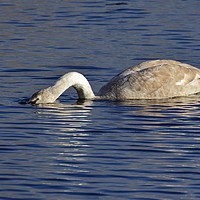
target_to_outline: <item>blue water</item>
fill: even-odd
[[[200,4],[199,0],[140,1],[132,0],[122,1],[116,0],[100,1],[88,0],[70,1],[54,0],[44,1],[34,0],[30,1],[8,0],[0,3],[0,23],[1,27],[0,40],[0,86],[1,90],[0,113],[0,199],[5,200],[29,199],[33,200],[64,200],[68,199],[73,200],[97,199],[102,200],[132,199],[143,200],[200,199],[200,159],[199,155],[200,147],[200,103],[199,96],[156,101],[126,101],[122,102],[104,101],[96,101],[76,102],[77,95],[73,89],[65,92],[55,104],[39,106],[34,106],[18,103],[24,99],[30,96],[37,90],[51,85],[60,76],[69,71],[78,71],[84,74],[90,82],[95,93],[112,77],[126,68],[147,60],[156,59],[175,59],[199,67],[200,37]]]

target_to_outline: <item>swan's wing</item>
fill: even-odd
[[[173,78],[171,72],[164,67],[158,66],[154,67],[148,68],[132,73],[134,74],[130,74],[128,78],[128,82],[129,86],[126,88],[130,88],[128,89],[133,90],[138,93],[139,92],[142,94],[150,94],[154,92],[162,87],[169,82]]]
[[[194,88],[196,87],[190,88],[193,83],[197,84],[197,82],[200,76],[200,71],[192,66],[175,61],[167,60],[157,60],[153,61],[145,62],[135,67],[130,68],[126,70],[114,78],[106,85],[100,90],[99,94],[106,96],[109,98],[120,99],[139,99],[164,98],[176,96],[181,96],[186,95],[190,93],[194,93]]]

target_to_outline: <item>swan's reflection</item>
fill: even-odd
[[[42,131],[48,136],[50,145],[53,146],[52,151],[48,152],[51,156],[51,169],[53,173],[57,176],[61,174],[67,174],[80,173],[84,171],[79,167],[80,163],[85,162],[88,152],[89,147],[90,149],[90,144],[87,142],[89,138],[89,133],[87,132],[87,128],[91,123],[90,117],[92,109],[92,101],[85,101],[83,102],[79,102],[73,105],[69,104],[63,104],[59,102],[56,102],[52,104],[44,104],[38,105],[36,113],[44,130]],[[78,185],[82,182],[77,182]]]
[[[171,113],[172,117],[181,116],[190,117],[198,112],[199,114],[200,102],[200,95],[192,95],[194,96],[187,97],[173,98],[169,99],[153,100],[139,100],[129,101],[115,102],[115,104],[123,106],[133,107],[136,109],[132,109],[130,112],[134,113],[133,114],[137,113],[140,115],[152,117],[152,116],[159,117],[165,117],[167,113],[169,116]]]
[[[88,118],[91,112],[92,108],[92,101],[86,101],[72,105],[73,104],[64,104],[57,101],[57,102],[50,104],[40,104],[37,106],[38,108],[36,112],[37,113],[39,118],[42,118],[41,122],[44,124],[49,125],[49,130],[47,125],[47,131],[51,132],[53,125],[53,130],[57,129],[57,134],[67,133],[71,131],[84,131],[84,127],[90,124],[90,120]]]
[[[74,138],[83,137],[88,135],[85,131],[84,127],[88,126],[91,124],[91,120],[89,118],[92,108],[92,101],[85,101],[81,103],[72,105],[73,104],[64,104],[57,101],[57,102],[50,104],[41,104],[37,106],[37,110],[36,112],[40,121],[45,129],[44,130],[46,134],[48,134],[57,135],[58,139],[58,140],[62,146],[75,146],[79,145],[79,142],[74,140]],[[69,142],[66,142],[71,136],[73,139],[70,139]],[[63,143],[62,140],[66,140]]]

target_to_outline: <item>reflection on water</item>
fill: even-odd
[[[63,194],[70,194],[74,189],[78,195],[79,194],[79,190],[72,188],[85,188],[90,187],[89,184],[84,181],[83,177],[87,175],[92,170],[85,167],[80,167],[88,162],[88,149],[92,148],[88,142],[90,134],[87,130],[91,125],[91,121],[90,116],[91,116],[93,101],[86,101],[82,102],[77,102],[77,104],[65,104],[58,102],[51,104],[47,104],[39,105],[36,109],[36,114],[39,120],[41,120],[42,126],[46,128],[44,133],[49,134],[56,136],[56,138],[53,142],[53,146],[56,148],[50,157],[49,165],[47,174],[45,176],[43,184],[49,187],[46,189],[51,193],[57,192],[55,185],[59,184],[58,185]],[[52,180],[56,180],[55,181],[54,189],[49,186],[52,185]],[[64,187],[60,187],[61,182],[65,183]],[[58,183],[56,179],[55,177],[59,177]]]
[[[198,109],[200,105],[200,96],[198,95],[191,95],[193,96],[185,97],[175,98],[156,100],[133,100],[127,101],[113,102],[117,105],[136,107],[137,107],[138,111],[137,113],[140,115],[158,117],[163,117],[167,115],[170,117],[170,113],[173,117],[179,117],[181,116],[190,117],[193,115],[197,115]],[[135,109],[133,112],[135,113]]]
[[[57,102],[50,104],[40,104],[35,107],[39,108],[36,110],[36,114],[37,114],[39,119],[43,118],[42,119],[41,122],[46,125],[52,127],[50,126],[54,126],[58,128],[58,132],[59,134],[63,133],[67,133],[71,131],[77,132],[80,131],[84,131],[84,127],[86,126],[90,126],[90,121],[88,118],[89,115],[91,115],[92,106],[93,102],[92,101],[76,102],[78,103],[73,105],[71,104],[64,104],[57,101]]]

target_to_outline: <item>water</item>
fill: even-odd
[[[166,199],[200,199],[200,160],[199,156],[200,138],[199,134],[200,130],[200,102],[198,96],[158,101],[127,101],[123,102],[103,101],[88,101],[76,104],[76,93],[71,89],[61,96],[60,101],[52,105],[38,106],[19,104],[19,101],[31,95],[39,89],[49,86],[60,76],[68,71],[79,71],[86,75],[96,93],[102,85],[115,75],[128,67],[150,59],[174,59],[199,67],[200,26],[199,26],[200,16],[199,12],[200,4],[198,0],[156,1],[130,1],[94,1],[90,0],[68,1],[55,0],[43,1],[34,0],[30,1],[7,0],[0,3],[0,21],[1,26],[0,41],[1,67],[0,82],[1,86],[0,121],[1,125],[0,142],[0,199],[35,199],[39,200],[54,199],[76,199],[80,200],[89,199],[109,200],[122,199],[161,200]]]

